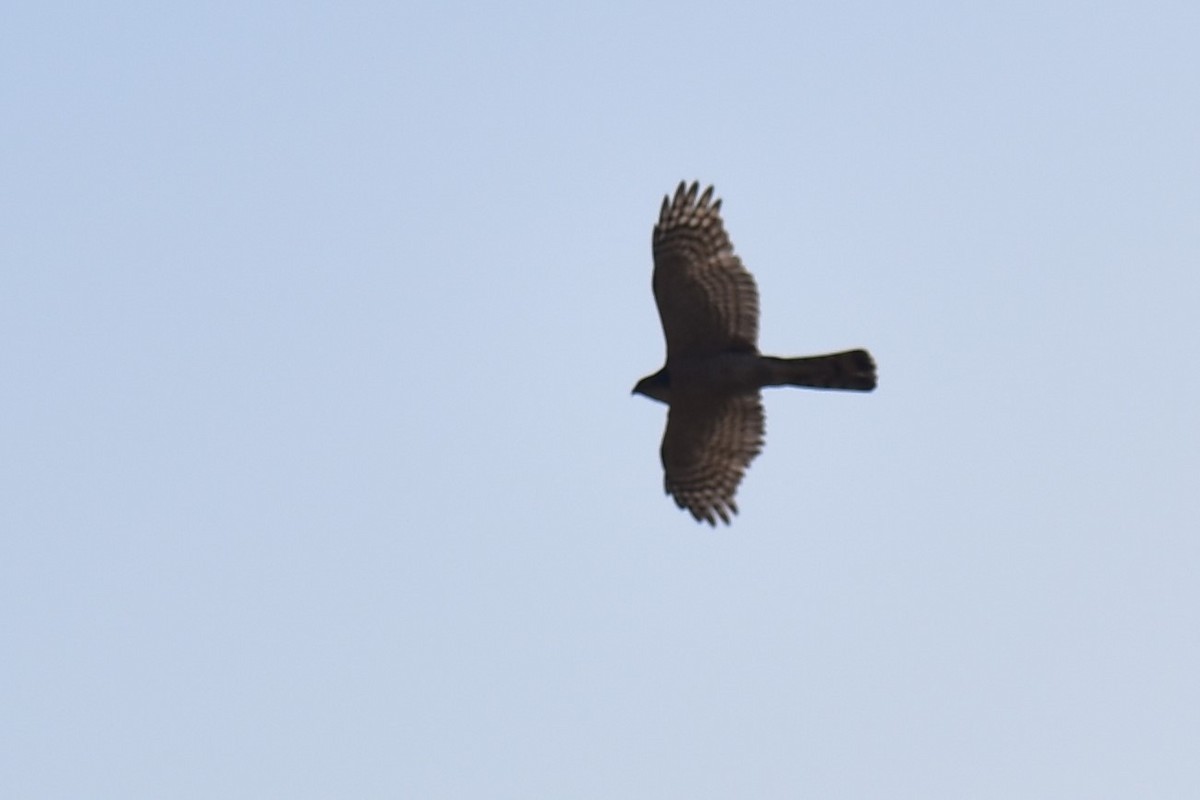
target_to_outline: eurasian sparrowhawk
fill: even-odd
[[[721,200],[712,200],[713,186],[699,194],[699,184],[680,184],[672,198],[665,196],[652,239],[654,263],[653,288],[666,340],[666,364],[661,370],[639,381],[632,392],[664,402],[670,406],[661,449],[666,492],[697,519],[713,525],[718,517],[727,524],[738,509],[733,498],[746,469],[763,447],[764,423],[760,388],[785,385],[870,392],[876,385],[875,364],[867,351],[860,349],[826,355],[798,358],[778,358],[760,355],[757,347],[759,310],[756,283],[734,252],[720,215]]]

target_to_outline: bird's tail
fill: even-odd
[[[824,389],[871,391],[876,387],[876,374],[874,361],[866,350],[858,349],[837,353],[810,357],[788,358],[762,357],[768,369],[766,385],[790,385]]]

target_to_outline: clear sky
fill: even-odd
[[[1200,798],[1200,6],[1195,1],[988,3],[40,3],[8,8],[0,25],[0,376],[0,796],[7,798],[1055,798]],[[658,448],[665,408],[628,392],[662,362],[663,344],[650,289],[650,232],[662,197],[682,179],[715,183],[736,248],[760,283],[763,350],[793,356],[866,345],[880,364],[874,395],[770,390],[767,447],[746,476],[732,528],[699,527],[662,494]]]

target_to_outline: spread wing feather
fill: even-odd
[[[696,519],[715,525],[717,517],[727,524],[737,511],[734,496],[748,466],[762,449],[765,424],[760,394],[751,393],[709,397],[676,397],[671,404],[661,450],[665,474],[665,491],[672,496],[679,507],[687,509]]]
[[[699,184],[680,183],[673,198],[665,197],[652,239],[654,262],[653,288],[667,344],[667,359],[710,355],[733,350],[757,351],[759,301],[754,279],[734,253],[720,215],[721,200],[712,201],[712,186],[698,196]]]

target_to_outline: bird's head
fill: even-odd
[[[640,394],[670,405],[670,376],[665,367],[654,374],[640,379],[632,390],[632,394]]]

